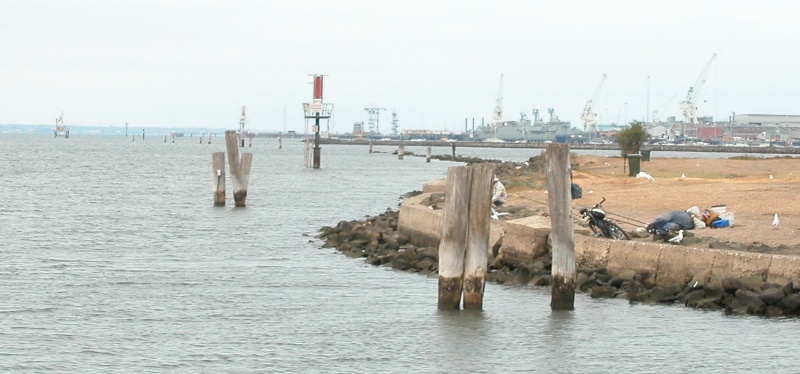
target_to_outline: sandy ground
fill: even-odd
[[[574,179],[583,189],[583,197],[572,201],[577,210],[581,206],[591,206],[605,197],[604,209],[627,230],[643,227],[663,212],[674,210],[685,210],[693,206],[704,208],[716,205],[726,205],[728,212],[734,212],[735,226],[726,228],[691,230],[697,236],[710,236],[721,240],[746,244],[761,243],[774,247],[782,245],[793,248],[785,248],[784,253],[800,254],[800,158],[694,159],[657,158],[655,154],[651,161],[641,163],[641,170],[653,176],[655,181],[627,176],[623,169],[623,160],[617,157],[579,156],[572,161],[578,161],[578,168],[573,174]],[[509,205],[538,205],[547,204],[546,188],[539,182],[532,188],[511,182]],[[779,228],[772,228],[773,217],[777,212],[780,222]]]

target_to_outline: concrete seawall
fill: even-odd
[[[628,270],[648,274],[654,278],[657,286],[685,285],[691,281],[695,281],[713,286],[719,286],[723,279],[750,276],[760,276],[764,282],[784,284],[800,277],[800,257],[708,248],[698,248],[654,242],[632,241],[617,241],[584,235],[585,230],[577,228],[575,239],[576,260],[578,267],[605,269],[614,277]],[[500,244],[497,254],[506,264],[527,265],[548,253],[547,241],[550,231],[550,219],[539,215],[506,221],[493,221],[489,248]],[[420,203],[427,199],[431,193],[444,191],[444,181],[438,181],[425,186],[422,194],[405,200],[401,205],[397,231],[409,237],[414,245],[438,247],[443,221],[443,211],[431,209]]]

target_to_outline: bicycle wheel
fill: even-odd
[[[611,222],[606,223],[611,238],[618,240],[630,240],[632,237],[625,231],[616,224]]]

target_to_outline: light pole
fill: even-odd
[[[646,123],[649,123],[649,84],[650,78],[648,74],[647,79],[647,96],[646,115]]]

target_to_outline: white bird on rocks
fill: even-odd
[[[682,173],[680,177],[681,179],[685,179],[686,177],[684,173]]]
[[[678,234],[674,237],[669,239],[668,241],[671,243],[676,244],[680,243],[683,238],[683,230],[679,230]]]
[[[770,175],[769,178],[771,181],[773,179],[773,175]]]
[[[586,193],[591,194],[593,193],[593,190],[590,190]]]
[[[774,218],[772,224],[775,229],[777,229],[780,223],[777,212],[774,216]]]

